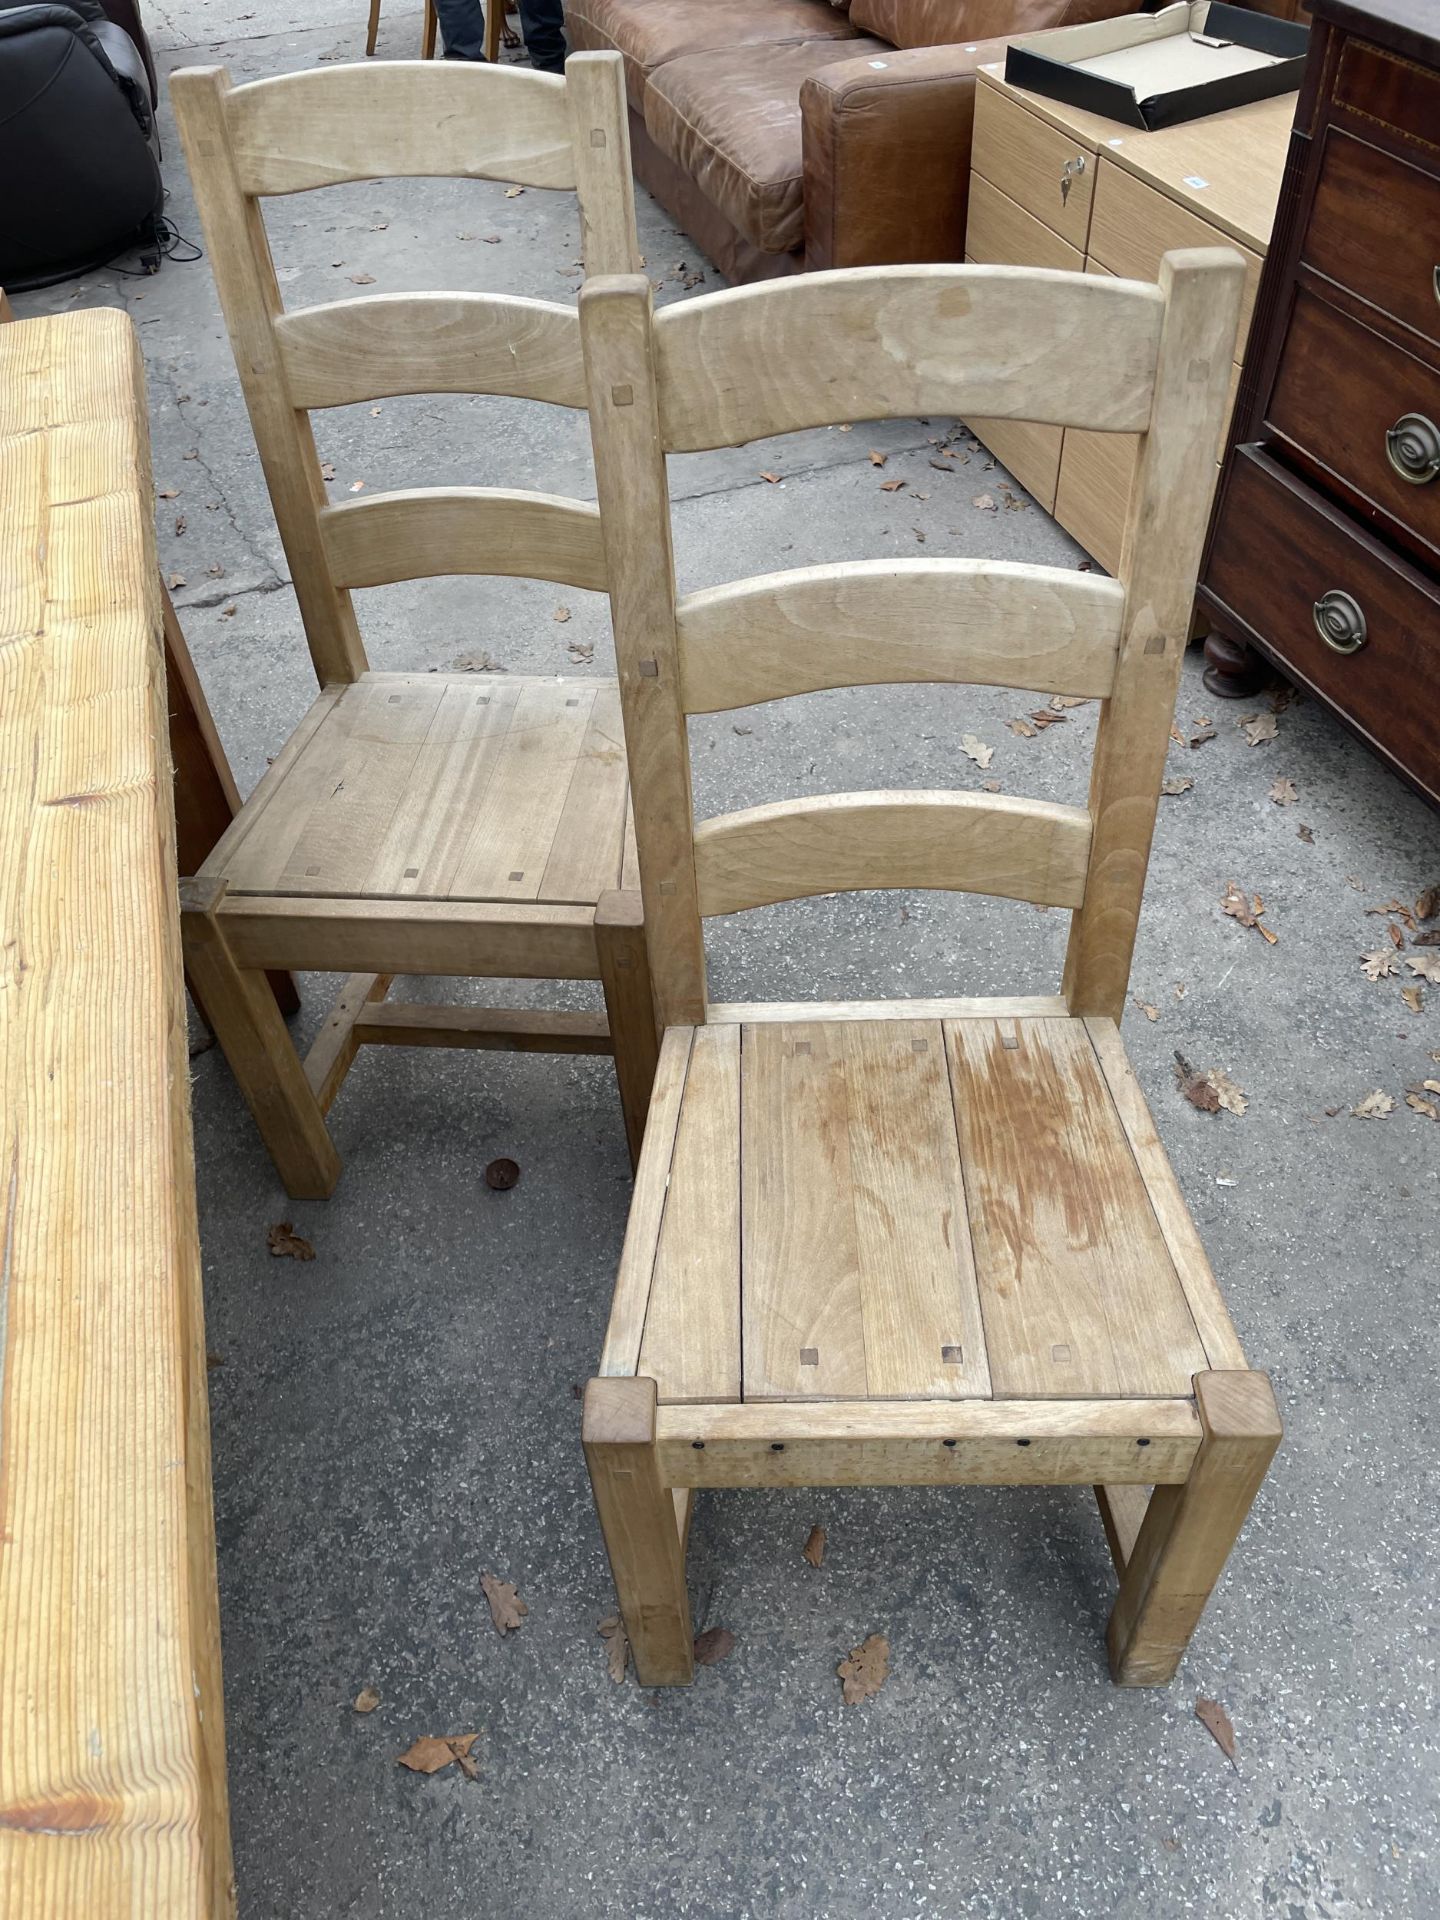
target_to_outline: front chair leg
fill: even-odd
[[[638,1680],[644,1686],[691,1684],[694,1672],[693,1641],[684,1567],[683,1530],[688,1523],[688,1502],[679,1503],[660,1478],[655,1440],[657,1387],[651,1378],[591,1378],[586,1387],[583,1410],[583,1444],[601,1526]]]
[[[632,1167],[638,1162],[658,1058],[658,1039],[640,896],[636,892],[612,891],[602,896],[596,908],[594,931],[616,1074]]]
[[[225,891],[223,882],[189,878],[181,882],[180,899],[185,968],[289,1196],[302,1199],[328,1199],[340,1174],[340,1160],[325,1124],[323,1113],[286,1027],[265,972],[239,967],[228,945],[218,909]]]
[[[1120,1686],[1164,1685],[1173,1677],[1281,1439],[1281,1424],[1268,1376],[1258,1371],[1214,1371],[1195,1376],[1194,1385],[1203,1438],[1185,1483],[1156,1487],[1126,1565],[1106,1636],[1112,1676]]]

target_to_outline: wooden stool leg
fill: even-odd
[[[425,0],[423,19],[421,58],[427,60],[433,59],[435,54],[438,20],[433,0]]]
[[[504,0],[485,0],[484,54],[488,63],[498,63],[507,10]]]
[[[340,1174],[340,1160],[264,973],[236,965],[216,911],[225,891],[220,881],[185,880],[181,886],[181,923],[187,975],[194,981],[212,1026],[288,1193],[292,1198],[321,1199],[330,1195]]]
[[[373,56],[376,45],[380,15],[381,0],[371,0],[368,22],[365,52],[367,57]]]
[[[583,1411],[583,1444],[602,1531],[639,1683],[647,1686],[691,1684],[694,1670],[693,1641],[684,1568],[681,1527],[688,1526],[689,1502],[680,1503],[661,1481],[655,1444],[657,1389],[653,1379],[632,1378],[593,1378],[587,1383]]]
[[[636,893],[616,891],[603,895],[596,908],[595,935],[616,1072],[632,1166],[638,1162],[658,1058],[658,1039],[640,896]]]
[[[1196,1375],[1194,1384],[1203,1437],[1186,1482],[1155,1488],[1126,1566],[1106,1637],[1112,1674],[1118,1684],[1130,1686],[1164,1685],[1172,1678],[1277,1449],[1282,1429],[1269,1378],[1262,1372],[1220,1371]]]

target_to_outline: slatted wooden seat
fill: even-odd
[[[1121,1583],[1108,1640],[1116,1680],[1155,1685],[1170,1679],[1279,1441],[1269,1381],[1249,1368],[1118,1034],[1212,475],[1193,455],[1219,429],[1238,308],[1240,261],[1230,253],[1168,255],[1158,286],[1021,269],[924,267],[837,273],[700,299],[654,317],[643,280],[592,281],[580,301],[652,968],[665,1037],[601,1368],[586,1390],[583,1437],[602,1526],[641,1682],[684,1683],[693,1673],[684,1555],[692,1490],[706,1486],[1026,1483],[1093,1484]],[[1121,579],[975,561],[854,562],[752,579],[676,599],[664,456],[824,422],[937,412],[1055,422],[1143,436]],[[685,718],[833,686],[962,680],[1093,697],[1102,703],[1088,806],[952,792],[818,795],[693,822]],[[706,997],[702,919],[805,895],[896,886],[978,890],[1073,911],[1062,993],[1033,999],[719,1006]]]
[[[592,504],[498,487],[411,488],[329,503],[308,412],[412,392],[500,394],[581,409],[587,402],[576,311],[548,301],[461,293],[380,294],[284,312],[265,234],[262,199],[379,176],[441,175],[578,191],[587,269],[628,272],[638,261],[620,58],[585,53],[564,78],[460,63],[383,63],[303,72],[233,88],[220,68],[177,73],[174,100],[228,327],[321,693],[216,848],[182,889],[187,971],[291,1194],[325,1196],[339,1173],[324,1114],[364,1042],[614,1053],[631,1151],[639,1148],[657,1045],[633,860],[627,864],[627,785],[618,697],[613,680],[374,674],[365,656],[351,596],[362,588],[450,573],[523,575],[600,591],[608,579],[598,511]],[[384,996],[395,974],[600,979],[606,1015],[392,1004]],[[270,968],[340,971],[351,976],[303,1067],[262,979]]]

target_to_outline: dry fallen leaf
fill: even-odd
[[[1433,1099],[1427,1098],[1422,1088],[1413,1087],[1406,1090],[1405,1099],[1407,1106],[1435,1121],[1440,1122],[1440,1108]],[[1440,1092],[1440,1083],[1426,1082],[1423,1088],[1433,1088]]]
[[[1314,833],[1311,827],[1302,823],[1297,828],[1297,836],[1304,844],[1314,845]]]
[[[881,483],[880,490],[890,493],[896,492],[906,486],[906,481],[902,478],[895,478]]]
[[[1423,992],[1418,983],[1402,987],[1401,992],[1402,1001],[1410,1012],[1418,1014],[1422,1011],[1423,1003]]]
[[[520,1178],[520,1167],[512,1158],[498,1158],[487,1164],[484,1175],[487,1186],[496,1191],[508,1191],[516,1185]]]
[[[759,475],[762,480],[770,484],[780,484],[782,478],[779,474],[762,470]]]
[[[1379,1089],[1375,1089],[1364,1097],[1351,1111],[1352,1117],[1367,1118],[1383,1117],[1391,1112],[1395,1105],[1394,1099]]]
[[[1366,917],[1383,917],[1395,915],[1401,918],[1409,928],[1414,929],[1414,918],[1410,909],[1405,903],[1393,898],[1381,906],[1368,907],[1364,910]]]
[[[186,577],[178,572],[171,572],[166,578],[167,588],[173,591],[186,585]]]
[[[1136,997],[1133,1002],[1145,1015],[1148,1021],[1155,1022],[1159,1016],[1159,1008]]]
[[[1241,926],[1258,931],[1270,945],[1276,944],[1278,936],[1260,922],[1265,909],[1259,894],[1249,896],[1233,881],[1228,884],[1221,903],[1223,913],[1236,919]]]
[[[878,449],[869,449],[869,459],[872,466],[883,469],[889,456]]]
[[[1183,1097],[1200,1111],[1215,1112],[1223,1108],[1237,1116],[1244,1116],[1248,1103],[1247,1097],[1222,1069],[1196,1070],[1177,1049],[1175,1056],[1174,1074]]]
[[[1418,955],[1406,955],[1405,966],[1417,976],[1433,984],[1440,985],[1440,954],[1426,952]]]
[[[588,664],[593,660],[594,648],[594,643],[571,640],[567,645],[567,651],[572,661],[581,664]]]
[[[1018,718],[1012,718],[1006,722],[1007,728],[1020,737],[1035,738],[1038,730],[1026,720]]]
[[[983,769],[988,769],[992,759],[994,749],[980,740],[972,733],[967,732],[962,735],[960,745],[962,752]]]
[[[1193,749],[1201,745],[1216,738],[1216,730],[1212,727],[1206,727],[1199,730],[1188,739],[1188,746]]]
[[[707,1629],[695,1637],[693,1650],[696,1665],[711,1666],[726,1658],[733,1650],[737,1637],[727,1628],[718,1626]]]
[[[1233,1726],[1223,1707],[1216,1701],[1200,1696],[1196,1701],[1195,1710],[1196,1716],[1206,1728],[1234,1767],[1235,1765],[1235,1738]]]
[[[1440,882],[1425,889],[1417,898],[1414,904],[1414,916],[1417,921],[1428,921],[1440,913]]]
[[[824,1527],[817,1525],[811,1529],[802,1552],[802,1557],[813,1567],[818,1569],[823,1565],[826,1545],[826,1531]]]
[[[568,623],[571,618],[571,611],[568,606],[560,605],[555,608],[551,618],[557,623]]]
[[[1193,778],[1186,776],[1168,778],[1161,783],[1161,795],[1174,796],[1182,794],[1192,789],[1194,785]]]
[[[1285,806],[1293,804],[1299,796],[1293,782],[1288,777],[1279,777],[1272,783],[1267,796],[1276,805]]]
[[[366,285],[375,284],[375,276],[365,273],[360,273],[347,276],[351,283],[358,285]]]
[[[1361,962],[1362,969],[1368,979],[1375,981],[1396,973],[1395,956],[1393,950],[1381,948],[1362,955]]]
[[[481,1577],[482,1590],[489,1605],[494,1625],[502,1636],[519,1629],[529,1610],[527,1604],[519,1598],[516,1586],[485,1571]]]
[[[272,1257],[291,1257],[301,1261],[309,1261],[315,1259],[315,1250],[307,1240],[294,1233],[292,1223],[282,1222],[271,1226],[268,1231],[267,1244]]]
[[[168,500],[178,497],[178,489],[166,488],[158,491],[157,498]]]
[[[471,1750],[479,1737],[478,1732],[464,1735],[438,1737],[422,1736],[415,1741],[407,1752],[397,1757],[397,1764],[415,1772],[433,1774],[453,1763],[458,1763],[467,1779],[478,1779],[478,1766],[471,1756]]]
[[[1051,696],[1049,704],[1055,710],[1062,711],[1079,707],[1088,704],[1090,697],[1086,696],[1068,696],[1056,694]]]
[[[1031,711],[1030,718],[1038,728],[1042,730],[1055,725],[1066,723],[1067,715],[1047,707]]]
[[[622,1621],[618,1615],[611,1615],[597,1624],[597,1631],[606,1644],[607,1671],[612,1682],[623,1683],[629,1660],[629,1642]]]
[[[335,470],[334,463],[330,461],[325,461],[321,463],[321,474],[323,479],[327,481],[333,481],[335,478]]]
[[[464,672],[476,672],[497,673],[505,671],[505,667],[486,651],[482,651],[476,654],[458,657],[452,664],[454,670]]]
[[[998,512],[997,504],[991,495],[986,492],[972,498],[971,504],[975,508],[982,511]]]
[[[992,778],[981,783],[983,791],[994,793],[999,793],[1002,789],[1001,782]]]
[[[370,1685],[359,1690],[352,1703],[353,1710],[360,1714],[370,1714],[381,1704],[381,1696],[377,1689]]]
[[[846,1704],[861,1703],[875,1696],[884,1684],[889,1672],[889,1642],[884,1636],[871,1634],[837,1666],[837,1674],[841,1678],[843,1698]]]
[[[517,185],[506,188],[504,197],[509,198],[513,198],[518,197],[524,193],[524,187]]]
[[[1254,747],[1274,739],[1278,731],[1277,721],[1273,713],[1243,716],[1237,723],[1248,744]]]

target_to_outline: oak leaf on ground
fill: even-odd
[[[1254,747],[1265,743],[1277,736],[1278,728],[1277,721],[1273,713],[1266,713],[1244,716],[1239,720],[1238,725],[1248,744]]]
[[[726,1658],[734,1649],[736,1638],[732,1631],[722,1626],[707,1628],[695,1637],[693,1651],[696,1665],[711,1666]]]
[[[617,1614],[607,1617],[597,1624],[597,1632],[605,1642],[608,1675],[612,1682],[623,1683],[629,1660],[629,1642],[621,1617]]]
[[[454,1763],[458,1764],[467,1778],[471,1780],[478,1778],[478,1765],[471,1756],[471,1750],[479,1737],[478,1732],[444,1737],[424,1736],[417,1738],[405,1753],[397,1757],[397,1764],[415,1772],[433,1774]]]
[[[1209,1732],[1234,1767],[1236,1765],[1234,1728],[1225,1710],[1217,1701],[1202,1696],[1196,1699],[1195,1712],[1196,1716]]]
[[[1394,952],[1389,949],[1381,948],[1362,955],[1360,961],[1363,971],[1368,979],[1375,982],[1396,972]]]
[[[1221,1068],[1196,1070],[1177,1049],[1173,1071],[1182,1096],[1200,1111],[1213,1113],[1223,1109],[1239,1117],[1247,1111],[1248,1098]]]
[[[961,735],[960,747],[963,753],[983,769],[988,769],[992,759],[994,749],[982,741],[974,733],[967,732]]]
[[[1402,987],[1401,992],[1402,1002],[1411,1013],[1418,1014],[1422,1011],[1423,1003],[1423,992],[1419,984],[1412,984]]]
[[[861,1703],[874,1697],[882,1687],[889,1673],[889,1641],[882,1635],[872,1634],[851,1651],[850,1655],[839,1663],[836,1671],[842,1682],[842,1693],[845,1704]]]
[[[1281,776],[1273,782],[1268,792],[1268,797],[1275,805],[1286,806],[1294,803],[1299,795],[1293,782],[1287,777]]]
[[[1404,964],[1416,976],[1433,984],[1440,985],[1440,953],[1425,952],[1417,955],[1406,955]]]
[[[485,1571],[481,1577],[482,1590],[488,1603],[494,1625],[502,1636],[519,1629],[529,1610],[527,1604],[519,1598],[516,1586]]]
[[[1242,927],[1255,929],[1271,945],[1276,944],[1278,936],[1268,927],[1263,924],[1261,918],[1266,909],[1259,894],[1248,895],[1232,880],[1228,885],[1221,902],[1223,914],[1235,918]]]
[[[1161,794],[1167,796],[1176,796],[1193,789],[1194,779],[1188,776],[1178,776],[1165,779],[1161,785]]]
[[[272,1257],[291,1257],[301,1261],[310,1261],[316,1257],[313,1245],[294,1232],[292,1222],[283,1222],[270,1226],[267,1235],[267,1244]]]
[[[366,1686],[359,1691],[352,1702],[353,1711],[359,1714],[370,1714],[381,1704],[381,1694],[372,1686]]]
[[[1381,1089],[1375,1089],[1366,1095],[1351,1111],[1352,1117],[1365,1118],[1373,1118],[1384,1117],[1394,1110],[1395,1100]]]
[[[824,1527],[817,1525],[812,1527],[802,1550],[802,1557],[813,1567],[818,1569],[823,1565],[826,1545],[826,1531]]]

